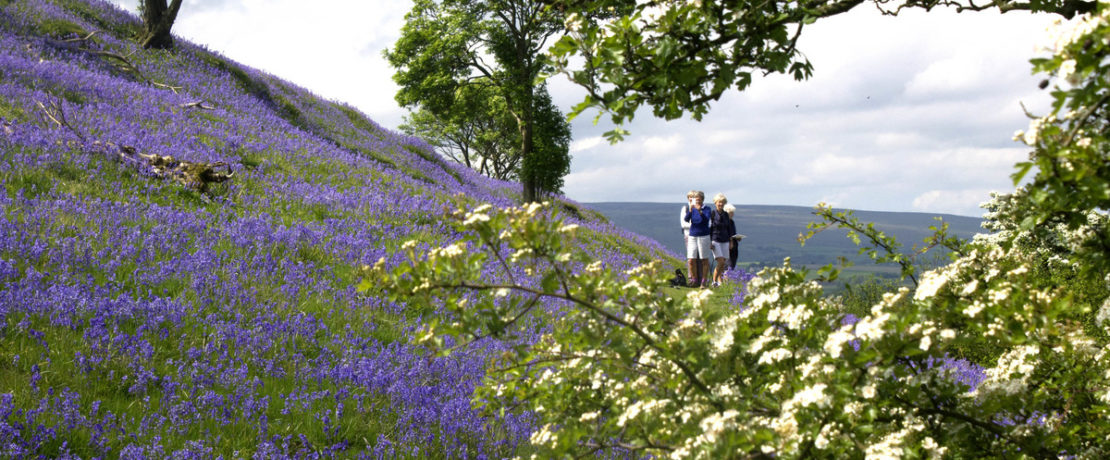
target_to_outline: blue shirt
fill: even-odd
[[[711,210],[708,205],[703,205],[700,214],[696,208],[690,208],[687,212],[684,220],[690,223],[689,236],[693,237],[706,236],[710,235],[710,226]]]

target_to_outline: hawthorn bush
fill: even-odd
[[[708,306],[709,291],[695,290],[680,298],[664,294],[667,274],[658,261],[617,273],[579,249],[578,229],[542,205],[496,210],[487,206],[454,214],[462,239],[422,255],[407,245],[408,261],[388,269],[384,261],[366,269],[362,290],[381,289],[389,297],[415,304],[444,306],[451,316],[422,330],[418,340],[442,354],[476,342],[497,339],[508,345],[493,361],[474,401],[491,412],[532,412],[538,421],[530,442],[538,458],[606,453],[678,458],[1040,458],[1045,457],[1106,458],[1110,423],[1110,350],[1107,346],[1110,272],[1110,147],[1107,142],[1110,83],[1107,79],[1110,4],[1100,1],[1095,11],[1061,24],[1050,57],[1033,60],[1034,70],[1047,74],[1056,104],[1014,137],[1031,146],[1030,161],[1019,164],[1013,192],[987,202],[989,234],[966,243],[947,238],[942,228],[931,242],[954,250],[951,264],[918,274],[912,260],[894,254],[884,238],[871,239],[876,260],[899,263],[914,285],[887,293],[863,315],[849,317],[838,299],[823,295],[820,285],[789,265],[764,270],[748,283],[746,301],[729,309]],[[855,221],[818,209],[827,224],[858,231]],[[488,266],[498,267],[503,277],[483,277]],[[514,279],[518,269],[530,276]]]

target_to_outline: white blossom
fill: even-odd
[[[828,336],[823,347],[824,351],[834,358],[839,358],[845,344],[851,341],[855,336],[850,332],[853,326],[851,325],[845,325]]]
[[[1026,389],[1030,377],[1035,369],[1035,362],[1031,359],[1041,351],[1037,345],[1022,345],[1014,348],[1000,356],[996,366],[985,371],[986,378],[976,389],[972,394],[978,394],[997,391],[1010,395],[1016,394]]]
[[[463,223],[463,225],[468,226],[481,222],[487,222],[491,219],[489,216],[483,213],[469,213]]]

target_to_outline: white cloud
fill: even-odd
[[[684,139],[682,133],[674,133],[667,136],[651,136],[645,137],[641,143],[645,156],[655,159],[660,157],[680,154],[684,143]]]
[[[981,189],[947,190],[930,190],[915,197],[912,204],[915,211],[935,213],[943,213],[972,216],[980,216],[983,212],[978,205],[988,200],[991,192],[996,190]]]
[[[983,78],[982,61],[978,58],[971,56],[957,56],[950,58],[936,61],[914,76],[906,85],[906,94],[912,97],[934,97],[951,94],[962,94],[967,91],[979,89],[986,83]]]
[[[908,149],[920,146],[925,140],[922,135],[916,132],[880,132],[875,134],[874,141],[875,147],[882,149]]]
[[[578,152],[589,150],[601,145],[606,140],[600,136],[595,136],[579,140],[576,140],[572,142],[569,149],[572,154]]]
[[[360,0],[320,0],[312,3],[299,0],[226,0],[196,5],[185,1],[173,28],[174,34],[214,50],[246,65],[262,70],[306,88],[323,97],[351,104],[385,126],[396,126],[401,120],[402,111],[392,99],[398,88],[392,81],[393,69],[388,66],[381,54],[399,35],[404,15],[412,6],[408,1],[384,2],[368,2]],[[117,4],[134,9],[134,1],[114,0]]]
[[[815,66],[814,78],[801,83],[782,75],[757,77],[749,91],[724,94],[700,123],[687,118],[664,123],[644,112],[627,128],[633,134],[621,144],[610,145],[600,135],[611,128],[604,116],[596,127],[592,111],[573,121],[572,168],[564,190],[577,201],[679,201],[690,188],[724,193],[738,203],[812,205],[821,200],[859,209],[947,211],[979,216],[975,195],[992,188],[1007,190],[1013,163],[1024,158],[1025,150],[1009,140],[1013,132],[1028,125],[1018,103],[1043,114],[1050,98],[1037,88],[1028,62],[1051,17],[1018,13],[955,14],[948,11],[909,11],[892,18],[879,15],[874,8],[864,6],[806,27],[798,47]],[[241,62],[301,85],[324,97],[352,104],[386,127],[397,126],[403,113],[393,98],[397,88],[381,52],[395,41],[411,3],[352,0],[198,0],[185,3],[173,32]],[[583,91],[559,76],[548,80],[554,100],[565,110],[582,99]],[[112,0],[134,10],[136,0]]]
[[[872,156],[856,156],[829,154],[821,154],[794,167],[795,173],[790,177],[789,184],[794,185],[837,184],[851,185],[880,179],[888,174],[888,170],[891,166],[880,158]]]

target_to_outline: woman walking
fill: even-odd
[[[712,244],[712,251],[715,257],[715,272],[712,285],[717,288],[724,280],[724,275],[729,254],[730,241],[736,232],[728,213],[725,209],[728,200],[723,193],[718,193],[714,198],[715,209],[712,210],[710,218],[710,229]]]

